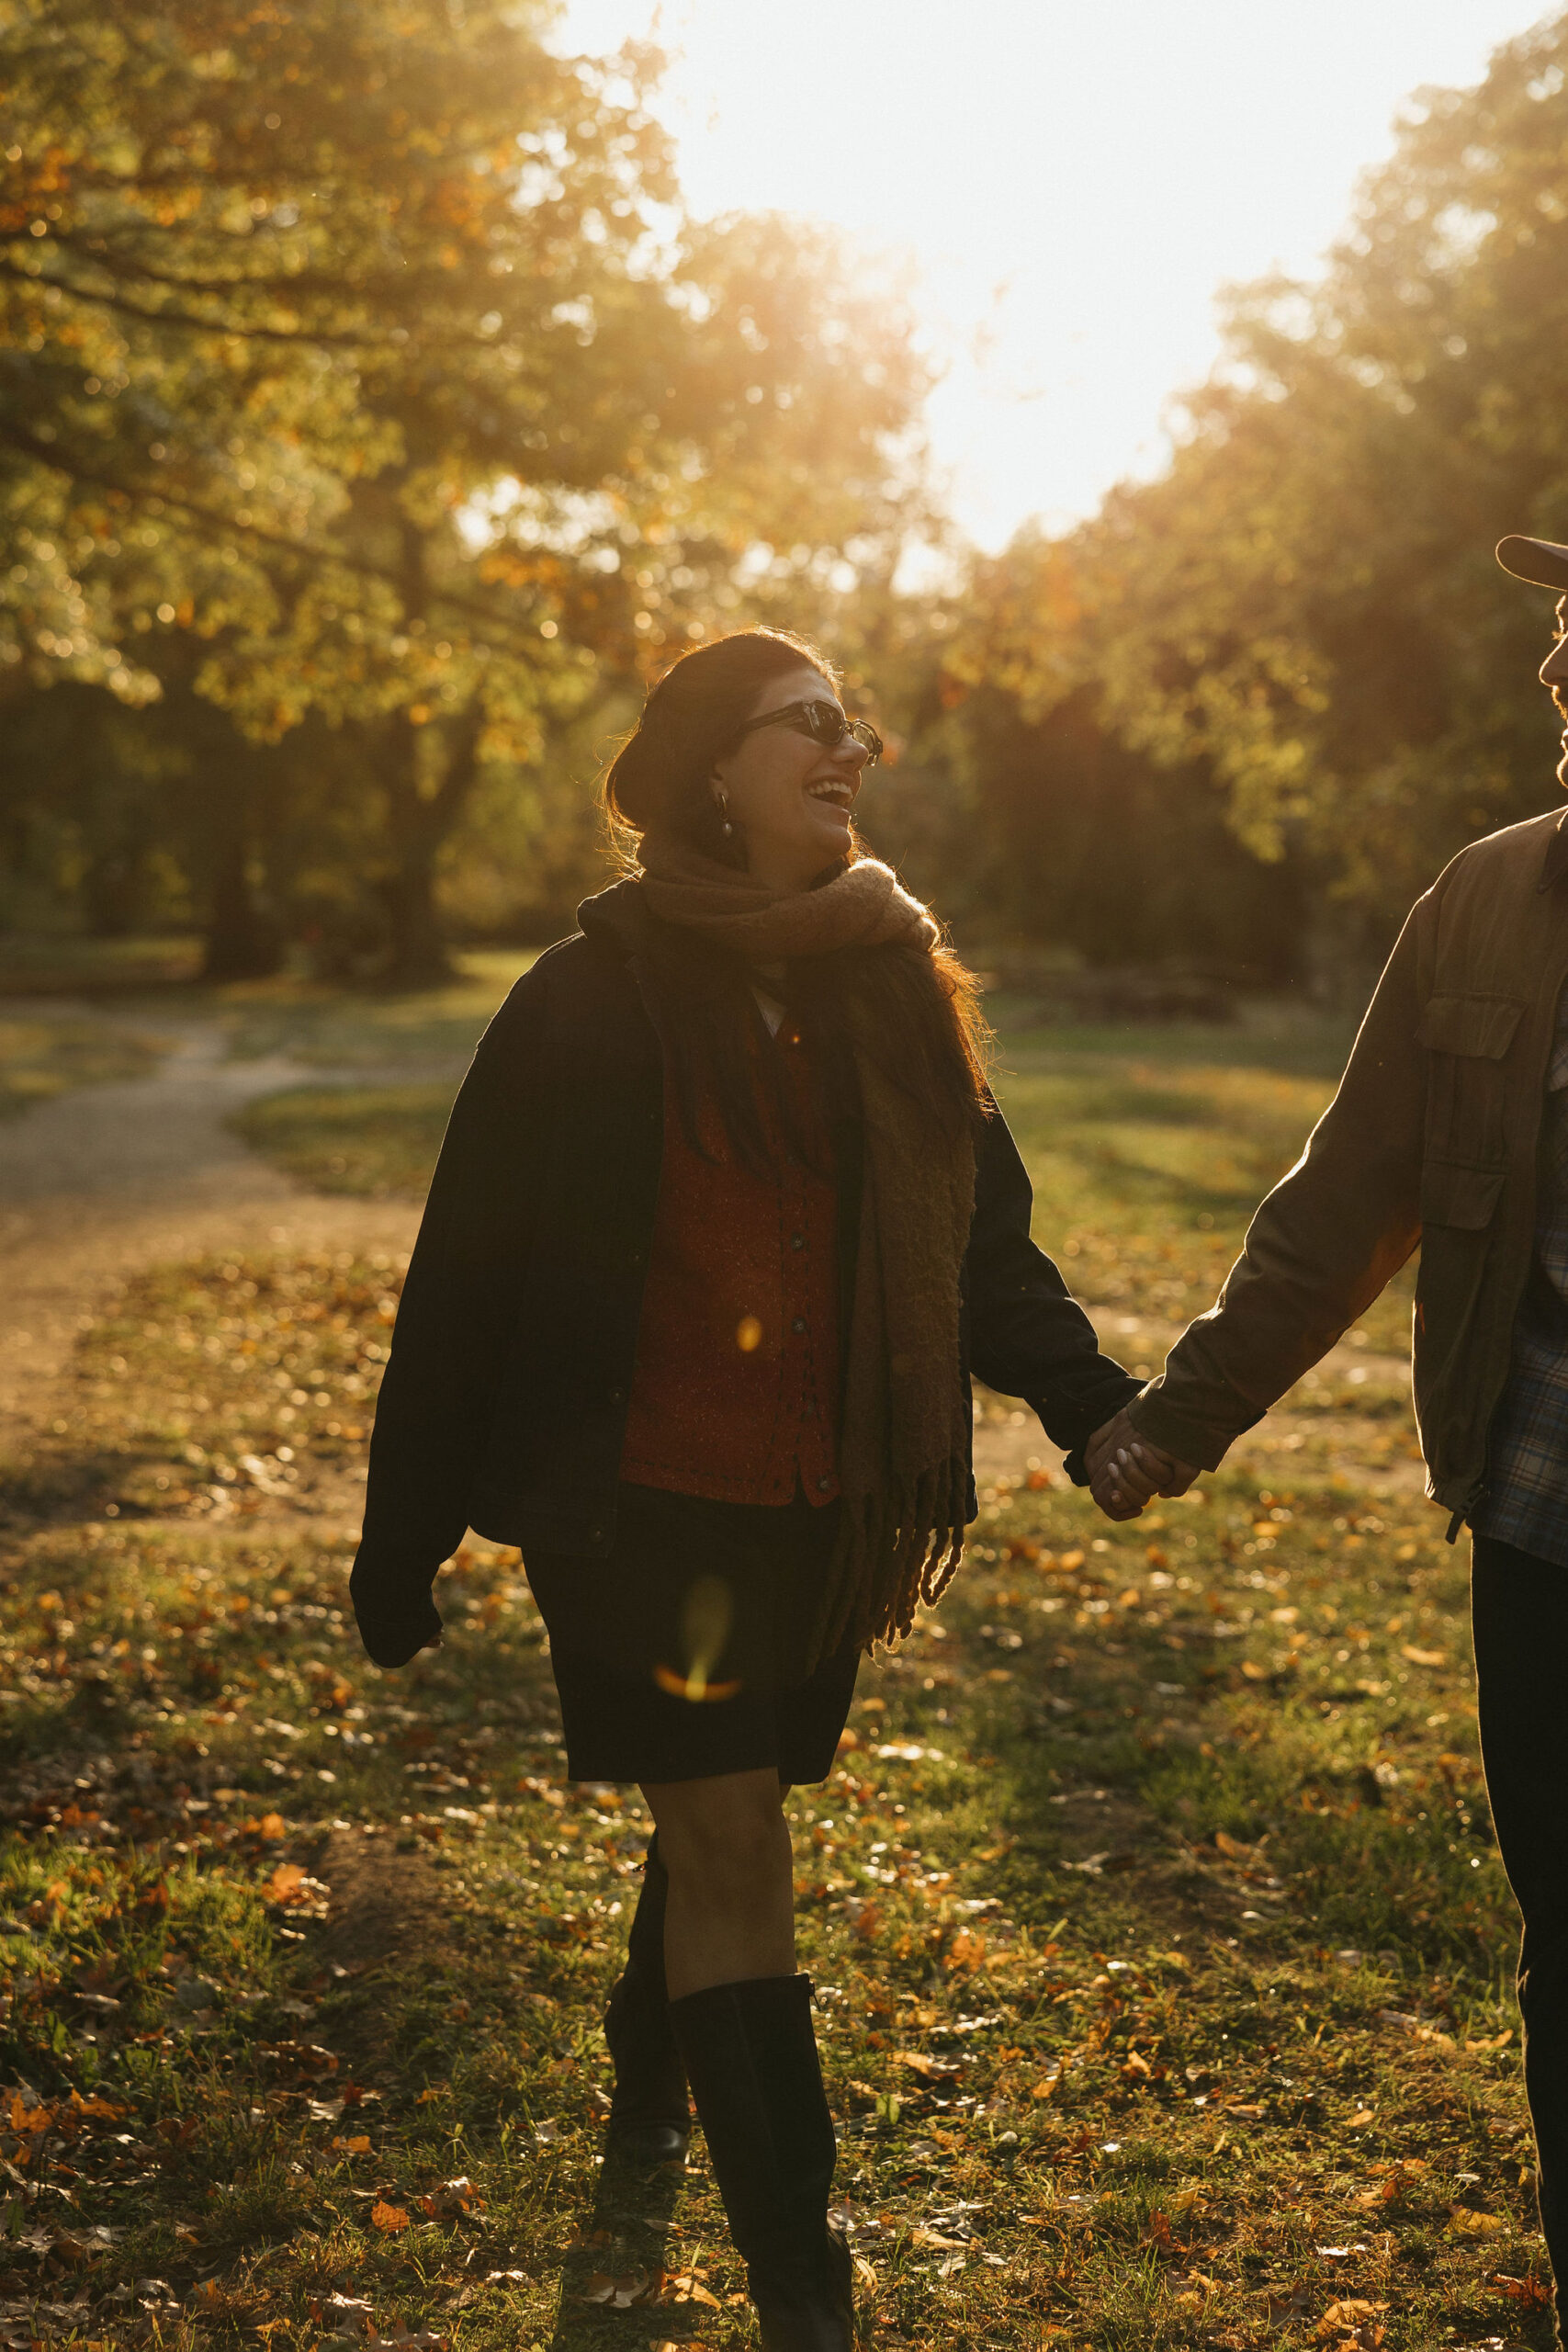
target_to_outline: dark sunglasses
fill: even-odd
[[[740,730],[741,737],[770,726],[783,726],[807,736],[830,752],[838,750],[847,739],[867,752],[867,766],[875,765],[883,754],[884,743],[876,729],[865,719],[846,718],[836,705],[824,699],[794,702],[750,721]]]

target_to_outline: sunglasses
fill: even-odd
[[[791,703],[748,722],[740,730],[741,737],[766,727],[783,726],[806,736],[829,751],[838,751],[847,740],[853,742],[867,753],[867,766],[876,765],[884,752],[884,743],[876,729],[865,719],[846,718],[837,705],[821,698]]]

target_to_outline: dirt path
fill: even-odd
[[[76,1089],[0,1125],[0,1452],[11,1451],[47,1415],[52,1386],[85,1315],[115,1282],[150,1264],[219,1249],[408,1249],[418,1223],[415,1204],[315,1195],[265,1163],[227,1130],[224,1121],[238,1106],[286,1087],[358,1076],[305,1068],[281,1057],[226,1061],[223,1033],[217,1023],[140,1020],[138,1030],[167,1039],[168,1056],[152,1077]]]

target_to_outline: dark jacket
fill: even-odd
[[[659,1190],[664,1119],[656,925],[636,883],[622,883],[580,910],[582,933],[547,950],[512,991],[481,1039],[452,1114],[406,1280],[376,1416],[363,1536],[350,1586],[365,1644],[379,1664],[402,1663],[440,1627],[429,1595],[435,1573],[470,1525],[491,1541],[592,1561],[609,1555],[642,1294]],[[1000,1114],[985,1122],[978,1142],[976,1208],[964,1269],[961,1371],[1032,1404],[1056,1444],[1077,1450],[1140,1385],[1099,1350],[1091,1325],[1051,1262],[1029,1240],[1032,1186]],[[853,1150],[840,1150],[840,1187],[853,1184]]]
[[[1531,1263],[1544,1083],[1568,962],[1568,815],[1548,812],[1462,850],[1412,910],[1372,1000],[1337,1095],[1298,1163],[1260,1205],[1216,1306],[1191,1325],[1132,1413],[1136,1428],[1183,1460],[1207,1468],[1340,1338],[1419,1245],[1422,1252],[1414,1317],[1414,1396],[1431,1496],[1461,1517],[1475,1510],[1484,1487],[1488,1429],[1508,1374],[1514,1324]]]

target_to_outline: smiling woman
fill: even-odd
[[[830,1771],[864,1651],[902,1638],[951,1579],[974,1509],[970,1373],[1032,1403],[1063,1450],[1079,1448],[1140,1385],[1100,1354],[1089,1323],[1029,1237],[1031,1187],[984,1079],[975,986],[928,912],[855,840],[852,812],[879,739],[844,711],[831,666],[799,638],[753,629],[690,650],[656,684],[605,785],[627,852],[626,878],[580,910],[581,934],[541,956],[488,1031],[453,1114],[404,1292],[378,1413],[354,1602],[370,1655],[397,1667],[441,1631],[429,1588],[466,1526],[519,1548],[547,1630],[573,1779],[637,1781],[658,1824],[606,2031],[615,2068],[611,2146],[645,2161],[683,2154],[694,2098],[770,2352],[852,2352],[849,2249],[827,2222],[835,2146],[793,1933],[793,1866],[783,1795]]]

